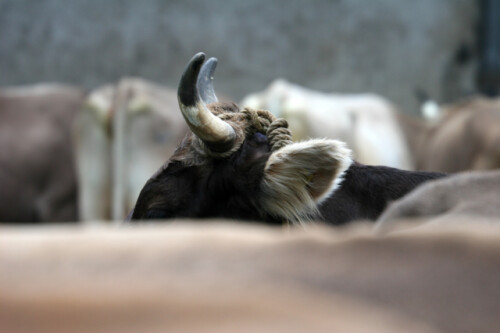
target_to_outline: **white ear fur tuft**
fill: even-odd
[[[330,196],[340,184],[344,173],[352,163],[351,152],[342,141],[323,139],[315,139],[287,145],[272,154],[266,164],[261,188],[263,192],[261,203],[269,214],[281,217],[291,222],[299,222],[317,217],[317,205]]]

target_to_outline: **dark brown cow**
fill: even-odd
[[[16,88],[0,89],[0,221],[13,222],[77,221],[77,183],[75,174],[71,142],[72,122],[84,99],[84,93],[75,87],[46,84]]]
[[[498,226],[477,226],[456,230],[443,229],[408,233],[375,239],[367,229],[338,229],[324,228],[283,232],[279,229],[236,224],[231,225],[189,224],[183,222],[175,225],[153,225],[120,229],[100,229],[82,230],[76,227],[23,230],[0,228],[0,332],[9,332],[121,332],[411,332],[496,333],[500,331],[498,312],[500,308],[500,232]]]
[[[322,139],[293,143],[283,121],[275,118],[268,111],[241,110],[234,104],[217,102],[212,83],[216,59],[211,57],[203,66],[205,56],[201,52],[191,59],[181,79],[178,90],[179,106],[193,134],[189,134],[170,159],[146,184],[140,194],[131,217],[135,220],[158,218],[193,217],[200,218],[220,217],[263,221],[272,224],[280,224],[284,221],[300,223],[309,219],[319,219],[332,224],[342,224],[359,218],[376,219],[388,202],[402,196],[423,182],[444,176],[443,174],[405,171],[387,167],[367,166],[351,161],[350,152],[341,141]]]

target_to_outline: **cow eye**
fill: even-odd
[[[254,134],[254,139],[257,143],[262,144],[269,142],[267,136],[259,132],[258,132]]]

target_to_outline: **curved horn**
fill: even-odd
[[[201,97],[198,88],[198,79],[203,62],[205,58],[205,54],[201,52],[195,55],[189,62],[181,78],[178,88],[178,100],[181,111],[186,121],[193,133],[203,141],[212,151],[220,153],[228,151],[233,147],[236,137],[235,131],[229,124],[212,114]],[[212,73],[215,68],[212,61],[207,66],[207,71]]]
[[[213,83],[214,77],[213,75],[217,65],[217,58],[211,57],[202,65],[198,79],[197,84],[200,95],[205,104],[208,104],[218,102],[217,96],[214,91]]]

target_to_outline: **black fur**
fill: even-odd
[[[139,197],[135,208],[131,216],[131,220],[142,219],[191,218],[213,218],[218,217],[260,221],[264,221],[270,224],[278,224],[283,222],[272,217],[259,209],[255,199],[259,194],[259,185],[262,178],[265,165],[270,153],[267,137],[260,133],[255,133],[245,140],[241,148],[227,159],[207,159],[207,163],[202,165],[186,166],[180,161],[173,161],[161,172],[147,182]]]
[[[270,224],[279,224],[283,222],[280,218],[272,217],[259,206],[257,198],[261,195],[260,187],[265,165],[271,153],[267,137],[259,132],[248,136],[239,150],[227,158],[220,159],[206,157],[206,162],[199,165],[190,165],[184,161],[172,160],[166,168],[149,180],[141,192],[135,208],[130,219],[205,218],[225,218],[261,221]],[[406,171],[382,166],[368,166],[354,162],[346,172],[339,188],[319,206],[321,215],[317,218],[329,224],[338,225],[359,219],[376,219],[390,202],[401,197],[423,182],[445,176],[440,173]]]
[[[405,195],[419,185],[426,181],[443,177],[445,174],[441,173],[408,171],[382,166],[374,166],[364,165],[354,162],[344,175],[344,179],[340,186],[320,207],[321,218],[325,221],[332,224],[339,225],[347,223],[353,220],[363,219],[376,220],[389,203]]]

